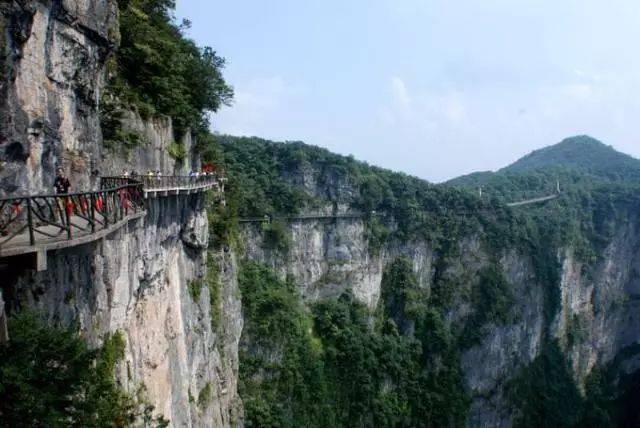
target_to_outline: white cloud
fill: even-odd
[[[213,129],[218,132],[236,135],[259,135],[267,137],[264,133],[264,124],[274,121],[286,121],[287,112],[291,113],[287,106],[291,104],[293,99],[300,94],[302,87],[290,84],[283,78],[278,76],[256,78],[234,83],[235,93],[233,106],[222,108],[218,114],[213,117]]]
[[[412,102],[404,80],[399,77],[392,77],[391,80],[392,106],[394,112],[402,118],[409,118],[412,114]]]

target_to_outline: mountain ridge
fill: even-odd
[[[566,138],[559,143],[535,150],[506,166],[495,171],[485,171],[475,172],[448,180],[445,184],[457,187],[475,187],[495,184],[496,180],[501,180],[507,177],[520,177],[530,175],[548,176],[549,180],[573,181],[577,180],[589,182],[620,182],[631,181],[640,183],[640,160],[616,150],[611,146],[587,135],[581,135]]]

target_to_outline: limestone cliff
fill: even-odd
[[[461,363],[467,387],[472,400],[467,422],[469,426],[507,427],[513,424],[514,411],[507,396],[506,386],[541,353],[545,338],[558,338],[572,365],[574,378],[582,389],[590,372],[596,367],[604,367],[627,349],[640,341],[640,320],[638,316],[638,296],[640,260],[638,227],[640,220],[637,213],[631,212],[614,225],[615,230],[597,262],[586,263],[575,256],[574,248],[567,246],[558,250],[557,259],[562,268],[559,281],[560,305],[551,322],[545,319],[546,287],[537,280],[531,254],[526,249],[515,246],[501,251],[498,260],[515,298],[512,305],[515,316],[512,322],[489,325],[487,333],[479,344],[463,349]],[[366,219],[354,218],[323,218],[285,221],[289,245],[288,250],[274,249],[265,242],[264,225],[247,223],[242,228],[242,240],[246,256],[273,268],[283,278],[292,278],[305,302],[310,303],[326,298],[336,298],[347,290],[373,311],[379,303],[383,273],[388,265],[399,256],[408,257],[421,287],[431,293],[436,274],[447,278],[447,283],[460,285],[447,316],[448,322],[462,329],[467,315],[474,310],[469,299],[478,283],[479,272],[491,262],[492,254],[475,235],[467,235],[455,243],[456,249],[444,262],[441,254],[428,242],[413,239],[402,242],[391,240],[373,251],[368,239]],[[299,174],[286,173],[286,180],[297,185],[303,185],[306,192],[316,197],[331,192],[343,192],[339,199],[348,200],[357,189],[338,185],[330,178],[318,179],[323,173],[312,165]],[[624,363],[624,372],[629,373],[637,370],[640,359],[631,353]],[[328,206],[309,209],[315,212],[331,213],[332,209]]]
[[[235,273],[236,261],[233,253],[210,251],[204,195],[183,195],[149,200],[145,217],[95,243],[48,253],[48,270],[38,273],[31,270],[32,264],[24,258],[1,260],[3,302],[8,310],[33,309],[42,312],[54,326],[72,326],[94,346],[98,346],[107,332],[121,331],[126,339],[125,359],[118,365],[118,380],[131,394],[141,390],[145,399],[174,426],[229,426],[242,424],[242,409],[237,392],[237,346],[242,326]],[[190,167],[190,158],[178,165],[165,151],[174,139],[170,117],[143,121],[132,111],[124,124],[142,135],[145,143],[129,154],[103,146],[100,124],[100,99],[105,85],[105,63],[119,41],[117,7],[115,0],[59,0],[25,1],[18,0],[0,3],[0,196],[51,193],[55,167],[61,166],[69,172],[74,192],[96,188],[99,176],[118,173],[124,169],[158,169],[167,174],[178,173]],[[204,281],[208,270],[219,271],[216,287],[205,287],[196,295],[189,288]],[[189,152],[193,142],[188,132],[183,142]]]
[[[243,326],[242,308],[237,276],[239,258],[244,257],[269,265],[283,278],[290,277],[305,304],[336,297],[348,291],[372,311],[379,305],[383,276],[390,263],[402,255],[410,261],[420,288],[432,295],[437,278],[452,286],[453,296],[444,316],[449,326],[461,330],[475,309],[470,298],[479,284],[480,272],[496,260],[514,297],[509,321],[490,324],[479,342],[461,349],[461,365],[471,402],[467,422],[469,426],[511,426],[514,415],[505,388],[511,380],[542,352],[544,342],[556,337],[572,363],[573,377],[582,388],[591,369],[605,366],[640,341],[638,298],[640,292],[639,219],[635,210],[617,218],[599,256],[587,263],[570,244],[557,248],[554,260],[562,267],[558,281],[559,305],[548,320],[548,284],[541,284],[531,252],[525,246],[503,245],[496,254],[483,243],[478,226],[451,238],[451,249],[446,258],[439,247],[420,236],[384,240],[373,246],[367,218],[317,218],[286,221],[287,250],[267,246],[261,223],[240,225],[240,255],[227,248],[210,250],[206,200],[200,195],[162,197],[149,202],[147,215],[100,241],[73,248],[49,252],[46,272],[35,273],[25,259],[1,260],[2,289],[0,304],[10,312],[20,309],[38,309],[53,325],[72,326],[95,347],[108,332],[121,331],[126,339],[125,359],[118,365],[118,381],[130,392],[142,391],[147,401],[176,426],[235,426],[243,424],[242,402],[238,393],[238,347]],[[0,196],[50,191],[55,167],[62,166],[69,171],[75,191],[95,188],[98,177],[128,169],[180,172],[198,163],[193,152],[181,164],[166,154],[175,137],[170,118],[141,119],[137,112],[128,112],[124,126],[142,137],[143,143],[128,152],[104,146],[100,124],[100,104],[105,82],[106,62],[118,42],[117,6],[114,0],[13,0],[0,3]],[[348,213],[362,189],[337,170],[350,165],[297,166],[293,155],[278,174],[316,202],[307,213]],[[638,357],[622,358],[624,372],[638,370]],[[398,228],[397,219],[387,214],[382,220],[391,232]],[[182,143],[189,153],[194,144],[188,132]]]

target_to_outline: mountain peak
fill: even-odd
[[[552,167],[565,167],[600,173],[619,172],[631,169],[640,170],[640,161],[628,155],[617,151],[612,147],[603,143],[598,140],[586,135],[580,135],[567,138],[554,145],[534,151],[500,171],[507,172],[522,172],[536,169]]]

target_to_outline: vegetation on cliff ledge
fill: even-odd
[[[415,299],[421,293],[407,261],[399,258],[384,278],[385,296],[378,311],[371,312],[346,293],[338,299],[322,300],[308,308],[302,304],[295,285],[291,279],[283,281],[265,266],[249,262],[242,265],[239,280],[242,293],[245,324],[241,346],[240,393],[244,401],[248,427],[419,426],[463,426],[468,402],[462,379],[454,340],[438,311],[428,306],[425,300]]]
[[[102,129],[105,141],[109,144],[135,145],[140,143],[139,136],[122,130],[121,121],[128,110],[136,110],[144,119],[159,115],[171,117],[177,138],[189,129],[196,134],[208,132],[208,113],[217,111],[222,105],[230,103],[234,92],[221,75],[226,61],[210,47],[199,47],[183,33],[189,26],[188,20],[176,25],[172,14],[175,7],[175,0],[118,0],[120,20],[120,44],[109,64],[107,88],[102,100]]]
[[[142,424],[146,426],[167,426],[168,422],[152,415],[153,407],[145,404],[142,397],[133,397],[122,390],[115,380],[114,373],[116,363],[122,358],[124,350],[124,338],[118,333],[107,336],[102,347],[96,350],[89,349],[84,341],[71,331],[45,326],[34,314],[23,313],[10,317],[11,341],[0,345],[0,425],[14,427],[59,427],[64,426],[91,427],[121,427]]]

